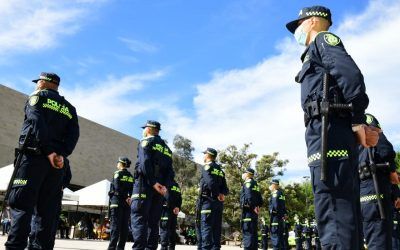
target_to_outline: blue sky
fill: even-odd
[[[381,114],[378,118],[385,127],[385,131],[398,149],[400,144],[400,125],[395,112],[400,103],[397,97],[399,93],[395,73],[399,66],[399,60],[391,55],[399,55],[399,49],[395,46],[400,36],[391,31],[399,29],[399,1],[384,0],[368,1],[302,1],[242,0],[206,1],[160,0],[156,1],[116,0],[67,0],[63,1],[7,0],[0,3],[0,82],[27,94],[33,91],[34,86],[29,82],[42,71],[54,71],[62,77],[61,91],[77,108],[78,114],[139,139],[141,132],[140,125],[148,119],[156,119],[162,122],[164,136],[170,141],[178,133],[193,140],[198,160],[202,148],[210,146],[220,149],[232,144],[253,143],[253,150],[260,155],[279,151],[283,157],[290,160],[285,178],[292,180],[307,173],[303,125],[299,99],[299,86],[292,81],[300,65],[299,57],[303,49],[297,45],[285,27],[285,23],[295,18],[302,7],[317,4],[329,6],[333,14],[333,31],[342,38],[346,47],[363,71],[371,100],[371,110]]]

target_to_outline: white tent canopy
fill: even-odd
[[[14,168],[13,164],[11,164],[4,167],[0,168],[0,191],[6,191],[8,186],[8,184],[12,175]]]
[[[79,206],[88,206],[107,207],[109,202],[108,192],[109,192],[111,182],[105,179],[101,181],[86,187],[75,192],[72,194],[80,196],[79,197]],[[68,201],[63,201],[63,204],[68,205],[76,204],[77,203],[72,203]]]
[[[65,188],[63,193],[63,197],[62,199],[66,201],[73,201],[78,202],[79,200],[79,196],[75,194],[74,193],[73,191],[67,188]]]

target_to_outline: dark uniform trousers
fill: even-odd
[[[258,231],[257,227],[258,223],[258,216],[255,212],[250,210],[251,209],[245,209],[243,212],[242,226],[243,234],[243,245],[244,249],[249,250],[257,250],[258,248]]]
[[[202,200],[201,215],[201,238],[202,240],[201,245],[201,249],[207,250],[210,249],[216,250],[221,248],[221,235],[223,206],[223,202],[221,202],[216,199],[202,197],[203,201]]]
[[[368,249],[391,249],[392,227],[392,223],[393,219],[392,214],[392,207],[390,193],[391,184],[389,182],[389,178],[388,174],[377,173],[378,183],[380,189],[382,201],[385,212],[386,218],[385,220],[381,220],[373,182],[372,178],[360,181],[360,195],[363,226],[363,233]]]
[[[310,168],[314,198],[315,212],[321,244],[324,249],[347,249],[351,250],[360,248],[361,222],[360,213],[358,163],[358,158],[355,139],[351,129],[351,125],[349,119],[343,119],[331,116],[331,121],[328,133],[328,152],[339,157],[328,157],[328,170],[326,183],[320,180],[321,169],[319,160],[309,163]],[[307,128],[306,137],[310,138],[319,136],[321,124],[316,120],[312,120]],[[347,152],[342,155],[341,152]]]
[[[394,209],[393,219],[393,223],[392,240],[392,249],[395,250],[400,250],[400,231],[398,217],[398,212]],[[392,212],[393,214],[393,211]]]
[[[161,249],[164,250],[174,250],[175,248],[176,237],[177,215],[174,214],[172,210],[168,206],[164,205],[162,209],[160,225],[160,237]]]
[[[58,200],[62,186],[62,171],[51,167],[50,163],[46,156],[42,155],[35,155],[25,154],[22,159],[20,167],[17,172],[13,187],[10,194],[9,203],[11,210],[13,220],[11,230],[9,234],[8,240],[5,245],[7,249],[23,250],[27,245],[27,241],[30,231],[33,209],[36,205],[37,214],[35,219],[40,227],[35,228],[35,232],[32,236],[33,242],[29,249],[53,249],[53,242],[50,237],[53,233],[54,219],[57,215],[57,210],[54,206],[54,200]]]
[[[144,187],[143,193],[135,192],[138,187],[138,182],[135,182],[134,187],[132,204],[131,205],[131,218],[132,232],[134,243],[131,249],[157,249],[158,245],[159,233],[159,224],[161,215],[162,203],[162,196],[158,193],[151,187]],[[135,197],[135,194],[141,195],[139,197]]]
[[[120,249],[124,249],[127,238],[129,230],[130,208],[128,204],[127,204],[125,200],[121,200],[116,204],[112,204],[110,210],[110,225],[111,229],[110,236],[110,242],[108,248],[109,250]]]
[[[262,238],[261,236],[262,242],[262,248],[263,250],[267,250],[268,248],[268,241],[269,229],[267,225],[261,226],[262,227],[261,231],[262,235],[261,233]]]
[[[283,223],[284,223],[283,219],[275,215],[271,215],[271,242],[274,250],[282,250],[284,246],[283,231]]]

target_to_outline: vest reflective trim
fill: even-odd
[[[211,210],[201,210],[201,214],[207,214],[211,213]]]
[[[278,223],[271,223],[272,226],[278,226],[280,224]]]
[[[114,208],[118,207],[118,204],[112,204],[111,203],[110,208]]]
[[[28,180],[26,179],[16,179],[13,181],[13,185],[24,185],[22,186],[26,185]]]
[[[398,221],[396,220],[393,221],[394,224],[398,224]]]
[[[168,217],[161,217],[162,222],[163,221],[167,221],[168,219]]]
[[[249,222],[253,220],[250,218],[245,218],[244,217],[243,222]]]
[[[361,196],[360,198],[360,202],[368,202],[370,201],[377,200],[377,195],[375,194],[371,195]],[[384,195],[382,194],[380,194],[380,198],[383,199],[384,197]]]
[[[148,196],[145,194],[134,194],[130,197],[133,198],[139,198],[144,199]]]
[[[346,150],[329,150],[327,153],[327,158],[337,158],[348,157],[348,151]],[[321,155],[318,151],[318,153],[313,154],[308,157],[308,162],[309,164],[317,160],[319,160],[321,159]]]

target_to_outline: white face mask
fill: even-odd
[[[307,39],[308,33],[304,31],[304,25],[299,25],[295,31],[294,36],[296,40],[299,45],[306,46]],[[301,23],[304,24],[304,23],[305,22]]]

